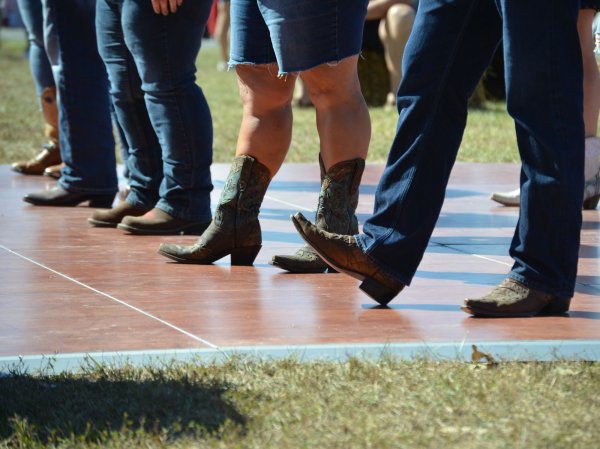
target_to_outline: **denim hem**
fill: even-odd
[[[259,63],[248,61],[236,61],[230,60],[228,63],[228,69],[234,68],[239,65],[247,65],[256,66],[271,65],[279,67],[277,76],[280,78],[290,74],[294,75],[313,69],[322,65],[326,65],[334,67],[346,59],[355,56],[360,56],[363,54],[359,52],[341,56],[335,60],[331,60],[321,61],[307,65],[295,68],[291,68],[288,70],[281,70],[281,68],[277,62],[271,62]]]
[[[156,203],[152,202],[148,203],[142,200],[140,195],[133,189],[131,189],[128,194],[125,200],[130,204],[134,206],[137,206],[145,208],[152,208],[154,207]]]
[[[529,280],[521,275],[515,273],[511,271],[507,276],[507,277],[512,279],[530,288],[536,289],[541,291],[547,294],[558,297],[561,299],[568,299],[572,298],[574,294],[573,290],[567,292],[565,291],[554,291],[550,289],[546,286],[537,282]]]
[[[70,185],[60,178],[57,184],[64,189],[70,192],[75,193],[75,192],[79,193],[102,194],[116,194],[119,190],[116,188],[109,188],[99,189],[83,187],[74,186]]]
[[[384,263],[380,261],[375,257],[368,250],[366,244],[363,239],[367,237],[363,234],[353,235],[359,247],[365,255],[367,257],[378,266],[378,268],[388,276],[405,285],[409,287],[412,279],[406,278],[402,275],[400,275]]]
[[[192,221],[207,222],[212,220],[212,216],[211,212],[199,215],[191,214],[185,212],[175,208],[168,204],[166,200],[160,199],[154,207],[163,211],[176,218],[184,220]]]

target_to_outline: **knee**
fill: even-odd
[[[245,110],[249,111],[254,115],[261,115],[285,109],[291,106],[295,81],[295,76],[288,76],[284,78],[277,78],[277,69],[269,70],[265,67],[260,67],[249,65],[238,65],[235,72],[238,74],[239,94],[242,104]]]
[[[415,11],[411,6],[404,4],[396,4],[391,6],[387,12],[386,16],[379,29],[379,35],[381,40],[385,42],[385,40],[391,37],[392,38],[399,35],[407,35],[411,32],[415,18]]]
[[[404,4],[396,4],[390,7],[386,15],[386,19],[391,23],[396,23],[405,25],[409,25],[411,28],[415,18],[415,10],[411,6]]]
[[[335,66],[326,65],[312,70],[308,73],[302,75],[306,88],[313,103],[317,109],[322,109],[331,108],[341,104],[347,104],[350,102],[361,100],[362,96],[356,68],[347,64],[347,61],[343,61]],[[342,68],[343,65],[347,66]]]

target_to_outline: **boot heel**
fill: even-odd
[[[544,315],[562,315],[566,314],[569,310],[571,299],[570,298],[566,299],[556,299],[550,302],[543,310],[541,314]]]
[[[236,248],[232,249],[231,253],[231,265],[242,266],[251,266],[258,254],[262,246],[258,245],[256,246]]]
[[[94,195],[90,197],[89,204],[90,207],[99,208],[111,208],[114,200],[115,194],[110,194],[108,195]]]
[[[371,278],[365,278],[359,287],[362,290],[368,295],[380,304],[384,306],[388,304],[400,291],[402,289],[397,289],[388,287],[376,281]]]
[[[583,201],[583,209],[586,210],[595,210],[600,200],[600,194],[598,194]]]

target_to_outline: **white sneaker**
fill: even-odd
[[[520,187],[510,192],[496,192],[492,193],[490,198],[495,201],[505,206],[512,207],[516,207],[520,205]]]

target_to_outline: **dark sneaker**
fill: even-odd
[[[125,216],[132,216],[134,217],[143,215],[149,211],[149,208],[141,206],[133,205],[126,201],[122,201],[114,208],[107,210],[98,210],[94,212],[90,218],[88,218],[88,222],[93,226],[100,227],[112,227],[116,228]]]
[[[201,235],[209,225],[211,221],[203,222],[186,220],[174,217],[161,209],[155,208],[140,216],[125,216],[117,226],[117,228],[136,235],[177,235],[184,234]]]
[[[475,316],[488,317],[528,317],[540,315],[561,315],[568,312],[570,304],[570,298],[566,299],[557,297],[528,287],[510,278],[506,278],[488,294],[480,298],[466,299],[462,310]]]

